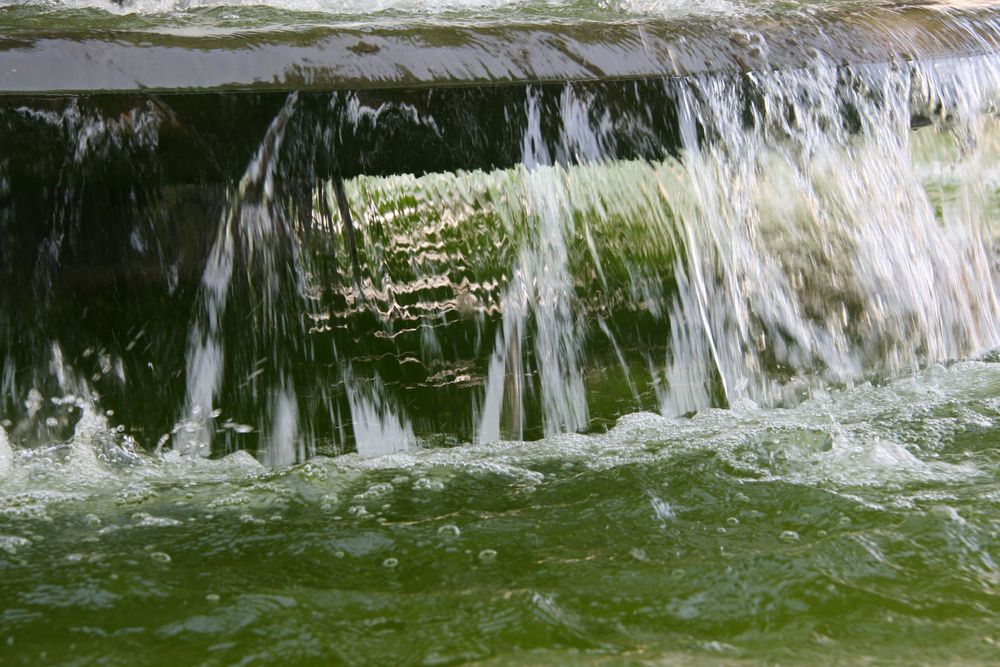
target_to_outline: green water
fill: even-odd
[[[216,461],[145,457],[128,464],[96,458],[85,433],[67,446],[17,452],[0,486],[0,638],[4,665],[73,664],[554,664],[988,664],[999,656],[1000,569],[994,559],[1000,546],[1000,363],[987,359],[940,367],[880,387],[864,386],[815,398],[794,409],[762,409],[748,404],[673,420],[641,412],[627,417],[606,433],[411,452],[378,458],[321,458],[274,473],[242,453]]]

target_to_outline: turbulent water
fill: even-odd
[[[302,466],[272,472],[244,453],[213,460],[176,457],[110,462],[98,456],[88,440],[5,456],[0,526],[5,664],[234,664],[238,662],[312,664],[701,664],[785,663],[988,664],[996,659],[1000,530],[997,514],[1000,364],[986,360],[934,368],[882,387],[865,386],[812,399],[793,409],[762,410],[746,404],[675,420],[643,412],[628,416],[607,433],[431,450],[374,458],[317,458]]]
[[[1000,62],[987,53],[845,64],[815,54],[804,67],[636,81],[504,86],[491,91],[297,92],[250,96],[62,96],[0,105],[0,134],[30,147],[0,153],[0,664],[483,664],[992,663],[1000,653],[1000,379],[997,271]],[[3,7],[12,35],[58,17],[72,27],[205,31],[309,23],[403,22],[454,23],[793,12],[777,5],[636,3],[314,4],[220,7],[206,4],[85,2]],[[211,124],[215,104],[251,108],[254,128]],[[747,33],[740,44],[766,54],[766,35]],[[804,16],[829,5],[795,7]]]

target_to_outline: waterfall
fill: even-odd
[[[575,81],[413,90],[352,90],[78,98],[3,106],[0,131],[36,138],[46,157],[30,164],[0,156],[0,186],[10,202],[0,214],[4,292],[0,300],[0,387],[4,428],[16,448],[67,437],[82,412],[102,415],[137,447],[204,456],[248,448],[268,465],[283,466],[325,453],[383,454],[439,444],[527,439],[606,429],[623,415],[649,409],[670,417],[747,403],[786,408],[832,389],[898,378],[934,364],[981,355],[1000,344],[1000,310],[995,289],[997,102],[1000,64],[989,52],[845,64],[818,50],[786,67],[710,71],[637,80]],[[87,389],[71,389],[52,372],[52,349],[60,349],[61,365]],[[254,124],[237,128],[207,120],[212,106]],[[933,18],[961,32],[972,24],[941,10]],[[742,41],[764,51],[780,43],[755,33]],[[993,23],[976,24],[985,49]]]

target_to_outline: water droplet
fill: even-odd
[[[727,524],[731,526],[738,526],[740,522],[738,518],[736,517],[728,517],[726,520]]]
[[[490,563],[496,560],[497,556],[497,552],[492,549],[484,549],[478,554],[478,558],[480,562],[485,563]]]
[[[211,593],[206,595],[205,599],[209,602],[214,604],[220,602],[220,596],[217,594]]]
[[[150,558],[154,561],[158,563],[165,564],[171,562],[171,557],[167,554],[163,552],[150,552]]]
[[[786,530],[781,533],[779,537],[779,540],[786,543],[794,543],[799,541],[800,537],[798,533],[790,530]]]
[[[716,528],[716,533],[721,534],[725,534],[727,531],[725,527],[720,526]]]
[[[395,557],[391,557],[385,559],[382,564],[385,568],[389,569],[393,569],[397,567],[399,563],[398,559],[394,558]]]

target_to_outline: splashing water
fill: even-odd
[[[998,91],[997,64],[992,56],[900,65],[864,65],[846,70],[820,60],[807,69],[743,75],[706,75],[658,83],[660,98],[674,104],[677,144],[656,160],[614,159],[626,151],[622,137],[658,137],[651,105],[624,117],[605,105],[610,96],[650,91],[637,85],[528,87],[503,110],[519,133],[520,166],[500,171],[324,180],[311,170],[313,156],[331,160],[374,127],[444,137],[449,120],[420,104],[385,102],[373,107],[357,95],[289,96],[273,118],[255,154],[221,207],[197,288],[178,288],[179,267],[199,254],[182,249],[165,280],[172,309],[193,309],[182,369],[149,349],[176,349],[174,322],[152,328],[140,309],[133,316],[146,347],[116,344],[104,334],[60,364],[101,365],[90,390],[65,390],[121,413],[124,396],[144,392],[138,369],[153,367],[156,395],[177,395],[176,379],[183,379],[185,399],[168,423],[124,424],[147,434],[145,443],[203,455],[249,446],[272,464],[302,461],[320,451],[392,451],[446,435],[479,442],[599,429],[631,411],[654,409],[669,417],[749,401],[766,406],[792,405],[819,390],[905,375],[933,363],[982,354],[998,343],[998,311],[993,272],[993,189],[983,174],[994,153],[997,130],[990,112]],[[152,121],[122,125],[108,134],[123,152],[150,151],[158,140],[145,129],[171,122],[167,111],[152,110]],[[39,423],[33,412],[20,410],[26,385],[6,380],[16,419]],[[36,269],[36,290],[59,280],[60,255]],[[32,361],[11,351],[5,377],[21,376]],[[57,214],[56,240],[81,222],[71,212]],[[148,255],[150,230],[132,230],[132,251]],[[27,387],[48,394],[47,359]],[[46,117],[42,121],[76,137],[78,123]],[[72,163],[80,169],[79,147],[95,140],[78,139]],[[45,434],[45,428],[21,426],[13,434],[24,433]]]
[[[210,451],[210,427],[215,410],[214,403],[221,389],[225,359],[222,331],[237,260],[242,260],[247,281],[261,305],[251,312],[255,315],[246,332],[272,345],[295,344],[282,338],[279,328],[288,324],[280,321],[279,298],[303,293],[301,277],[292,273],[293,286],[282,293],[287,269],[281,265],[296,253],[294,238],[284,229],[288,223],[281,208],[275,201],[276,154],[280,149],[286,125],[295,108],[296,95],[290,95],[286,105],[275,119],[235,193],[234,202],[225,211],[204,273],[199,300],[203,309],[192,327],[187,355],[187,396],[191,414],[180,425],[174,450],[207,455]],[[295,456],[289,457],[296,428],[294,391],[287,383],[280,365],[271,372],[278,375],[280,388],[270,390],[276,392],[269,421],[274,424],[271,442],[265,445],[267,458],[278,465],[294,462]],[[268,393],[266,388],[257,389],[262,382],[255,377],[251,391],[255,397]],[[258,376],[262,369],[255,365]]]
[[[243,451],[218,460],[167,455],[130,464],[88,460],[83,450],[18,450],[4,478],[0,507],[0,566],[5,572],[3,633],[13,662],[132,658],[135,642],[170,661],[178,652],[209,653],[222,659],[375,661],[490,660],[504,664],[575,661],[584,653],[614,665],[639,651],[651,660],[714,661],[722,657],[900,661],[991,660],[998,578],[995,503],[998,368],[995,362],[964,362],[881,387],[859,387],[778,411],[745,407],[705,412],[693,419],[670,419],[648,413],[631,414],[605,434],[427,450],[377,457],[319,457],[304,465],[270,472]]]
[[[750,113],[753,129],[745,131],[744,91],[731,89],[732,81],[701,81],[684,92],[682,126],[691,150],[681,179],[664,185],[669,191],[695,194],[674,208],[685,257],[674,269],[683,286],[669,316],[675,341],[683,341],[667,370],[668,391],[660,393],[664,411],[678,414],[707,406],[714,375],[728,402],[745,398],[772,403],[790,389],[809,388],[796,377],[816,369],[826,383],[849,383],[874,370],[892,376],[932,362],[984,351],[996,345],[998,313],[989,257],[989,219],[953,209],[940,221],[913,167],[910,131],[911,104],[920,105],[921,85],[940,96],[956,75],[967,79],[953,104],[968,111],[988,108],[992,101],[981,92],[997,87],[991,64],[962,62],[943,72],[933,67],[898,73],[879,68],[860,68],[842,95],[830,96],[842,74],[833,66],[753,78],[762,100]],[[703,132],[726,138],[707,147],[696,146],[697,124]],[[857,115],[860,127],[836,129],[846,107]],[[782,387],[767,370],[769,366],[788,370],[794,381]],[[691,388],[689,395],[669,390],[670,377]],[[977,123],[974,115],[948,119],[954,124]]]

